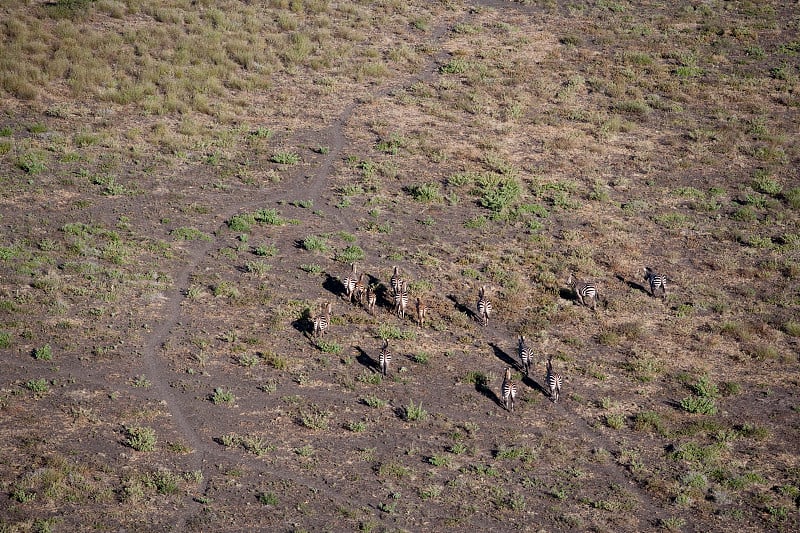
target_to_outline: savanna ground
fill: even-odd
[[[0,2],[0,438],[0,531],[121,530],[277,531],[576,530],[798,530],[800,495],[798,366],[800,248],[799,105],[800,7],[794,2],[334,1],[57,0]],[[424,328],[392,315],[387,286],[394,264],[432,310]],[[343,299],[341,281],[354,261],[381,293],[376,317]],[[596,312],[577,304],[565,283],[570,272],[597,281],[602,297]],[[506,412],[497,400],[504,367],[513,366],[520,389],[515,412]],[[552,404],[542,389],[548,354],[565,379],[561,402]],[[323,341],[310,338],[310,318],[326,300],[333,303],[333,322]],[[670,277],[666,301],[649,296],[641,271],[646,264]],[[515,351],[519,332],[535,347],[536,363],[529,378],[521,374]],[[487,328],[476,323],[474,311],[479,286],[486,285],[495,310]],[[389,338],[394,358],[387,378],[375,369],[382,338]]]

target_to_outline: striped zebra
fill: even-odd
[[[656,273],[649,267],[644,267],[644,278],[649,284],[651,296],[656,297],[656,291],[661,291],[661,299],[666,299],[666,287],[667,277],[663,275]]]
[[[363,305],[366,294],[366,286],[364,280],[365,275],[362,271],[359,275],[358,279],[355,284],[353,291],[353,296],[357,302]]]
[[[400,289],[394,293],[394,308],[400,318],[406,318],[406,308],[408,305],[408,282],[402,281],[400,284]]]
[[[343,282],[345,289],[346,294],[350,302],[352,303],[356,286],[358,279],[356,271],[356,264],[352,262],[352,271],[348,276],[344,278]]]
[[[478,317],[484,327],[488,325],[489,317],[492,311],[492,305],[486,297],[485,292],[487,287],[482,286],[479,291],[479,299],[477,303]]]
[[[524,335],[518,335],[518,354],[520,358],[526,376],[528,377],[530,368],[533,363],[534,357],[533,350],[527,346]]]
[[[420,327],[424,327],[425,319],[428,311],[428,307],[418,296],[416,299],[416,311],[417,315],[418,323]]]
[[[327,302],[321,306],[321,312],[313,318],[313,328],[315,337],[322,337],[330,324],[330,318],[332,307],[331,302]]]
[[[368,311],[371,315],[375,315],[375,310],[377,299],[377,294],[374,287],[371,285],[367,287],[366,292],[367,307]]]
[[[390,283],[392,290],[395,295],[399,292],[401,287],[402,281],[399,274],[399,268],[396,266],[394,266],[393,271],[393,275],[391,276]]]
[[[503,404],[506,410],[510,411],[514,411],[514,402],[517,392],[516,385],[512,378],[512,372],[510,367],[506,367],[504,377],[502,384],[502,392],[501,390]]]
[[[549,391],[551,399],[555,404],[558,401],[560,394],[563,379],[561,375],[553,372],[551,360],[553,356],[548,356],[547,363],[547,368],[546,381]]]
[[[379,355],[379,364],[381,372],[385,377],[388,372],[388,368],[391,361],[391,353],[389,347],[388,339],[385,339]]]
[[[589,302],[591,303],[590,308],[595,311],[598,293],[595,283],[579,280],[575,278],[573,273],[570,273],[567,284],[575,293],[580,303],[585,306],[589,306]]]

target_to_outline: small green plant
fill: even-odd
[[[711,382],[707,376],[703,376],[694,384],[693,389],[696,395],[705,398],[714,399],[719,396],[719,391],[717,386],[712,382]]]
[[[321,274],[324,270],[321,265],[315,264],[303,264],[298,267],[303,271],[313,275]]]
[[[137,451],[147,452],[154,451],[157,441],[155,431],[154,429],[149,427],[134,426],[125,428],[127,435],[125,443],[131,448]]]
[[[359,246],[355,245],[350,245],[336,254],[335,259],[340,262],[345,263],[352,263],[361,261],[365,258],[365,254],[363,250]]]
[[[416,404],[415,405],[413,401],[403,408],[403,416],[404,420],[409,421],[421,421],[426,419],[428,414],[422,407],[422,404]]]
[[[34,379],[30,380],[25,383],[25,387],[32,392],[38,397],[49,391],[49,382],[43,378],[38,379]]]
[[[308,236],[302,241],[302,245],[304,249],[308,251],[321,252],[323,253],[326,252],[328,248],[327,241],[324,237],[318,236]]]
[[[319,430],[326,430],[329,426],[329,420],[332,413],[323,410],[313,404],[308,411],[301,412],[300,419],[303,426],[310,429]]]
[[[366,405],[372,408],[381,408],[386,406],[387,402],[375,396],[364,397],[361,401]]]
[[[366,429],[366,422],[362,421],[350,421],[346,426],[347,429],[353,432],[358,433],[364,432]]]
[[[710,415],[716,414],[717,409],[713,398],[697,396],[690,396],[681,400],[680,405],[682,409],[690,413]]]
[[[313,206],[313,200],[299,200],[291,202],[291,205],[302,208],[307,209],[311,209]]]
[[[36,499],[36,493],[31,491],[29,492],[21,488],[17,488],[12,491],[10,495],[11,499],[19,503],[27,503],[32,501]]]
[[[34,175],[42,172],[47,169],[42,156],[36,153],[29,152],[20,156],[17,162],[17,166],[22,170],[28,174]]]
[[[421,202],[442,202],[442,196],[440,191],[439,184],[433,183],[424,183],[426,184],[414,185],[408,188],[409,192],[414,199]]]
[[[755,172],[752,187],[758,192],[774,196],[780,194],[782,187],[780,183],[769,175],[769,173],[763,169],[760,169]]]
[[[218,387],[214,391],[210,396],[210,401],[216,405],[223,404],[233,404],[235,401],[235,395],[231,391]]]
[[[451,460],[449,457],[442,455],[434,455],[427,458],[427,462],[435,466],[442,466],[446,467],[451,464]]]
[[[139,388],[148,388],[152,386],[152,384],[146,376],[142,375],[138,375],[130,380],[131,387]]]
[[[621,414],[605,414],[605,422],[607,426],[613,429],[617,430],[622,429],[625,425],[625,416]]]
[[[43,347],[37,348],[33,350],[33,356],[36,360],[51,361],[53,356],[51,345],[46,343]]]
[[[209,241],[213,240],[211,236],[195,228],[187,227],[175,228],[170,232],[176,239],[190,241],[200,240],[205,241]]]
[[[254,221],[262,224],[278,226],[286,224],[287,220],[280,216],[276,209],[261,209],[252,216]]]
[[[321,340],[317,340],[317,346],[321,351],[325,353],[336,354],[340,354],[343,349],[341,345],[335,342],[331,341]]]
[[[278,164],[287,165],[294,165],[300,162],[301,158],[296,152],[286,151],[280,151],[273,154],[270,161]]]
[[[276,506],[279,501],[277,496],[272,492],[262,492],[258,497],[259,502],[264,505]]]

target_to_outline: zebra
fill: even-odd
[[[656,297],[656,290],[660,290],[662,299],[666,299],[666,287],[667,277],[663,275],[655,273],[650,267],[644,267],[644,279],[649,283],[651,296]]]
[[[490,314],[492,311],[492,307],[491,302],[489,302],[485,295],[486,286],[482,286],[479,291],[479,299],[477,303],[478,317],[480,319],[483,326],[487,326]]]
[[[408,285],[406,281],[402,281],[399,290],[395,294],[394,298],[395,302],[395,307],[398,317],[403,318],[405,317],[405,312],[408,302]]]
[[[352,270],[350,274],[345,278],[343,282],[348,299],[352,303],[356,286],[358,279],[356,275],[356,264],[352,262]]]
[[[583,281],[575,278],[573,273],[571,273],[567,281],[567,285],[572,288],[576,295],[578,300],[582,305],[589,306],[587,302],[591,302],[590,308],[596,311],[596,304],[598,296],[598,292],[595,283]]]
[[[315,337],[322,337],[330,324],[330,318],[332,306],[330,302],[326,302],[321,306],[322,311],[313,318],[313,328]]]
[[[364,275],[363,271],[359,276],[354,286],[353,292],[353,296],[359,303],[363,305],[366,292],[366,286],[364,282]]]
[[[400,290],[402,282],[399,273],[399,269],[396,265],[393,268],[393,274],[390,280],[390,284],[394,294],[396,295]]]
[[[374,287],[371,285],[367,287],[366,291],[367,307],[368,311],[371,315],[375,315],[375,308],[377,300],[377,295]]]
[[[388,367],[391,361],[391,353],[389,347],[388,339],[385,339],[379,355],[379,364],[381,372],[385,377],[388,371]]]
[[[559,400],[560,393],[563,379],[561,374],[554,373],[552,367],[552,356],[548,356],[547,363],[547,370],[546,381],[549,391],[551,400],[555,403]]]
[[[530,367],[533,363],[534,357],[533,350],[527,346],[524,335],[518,335],[518,353],[526,376],[530,375],[529,374]]]
[[[425,320],[428,310],[428,306],[424,303],[422,301],[418,296],[416,299],[416,308],[418,323],[420,327],[424,327]]]
[[[511,369],[510,367],[506,367],[501,391],[503,404],[506,410],[510,411],[514,411],[514,401],[517,393],[516,384],[513,382]]]

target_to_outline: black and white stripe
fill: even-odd
[[[551,360],[553,356],[549,356],[547,362],[547,370],[546,381],[549,391],[551,400],[555,403],[559,400],[563,379],[561,375],[553,372]]]
[[[371,286],[372,285],[368,286],[366,291],[367,307],[368,311],[371,315],[375,315],[375,310],[377,299],[377,295],[375,289]]]
[[[395,293],[394,297],[395,301],[395,309],[398,317],[403,318],[405,317],[405,312],[407,307],[409,294],[408,291],[408,285],[406,281],[401,281],[400,287]]]
[[[418,323],[420,327],[423,327],[427,314],[428,310],[428,306],[418,297],[416,299],[416,308]]]
[[[492,305],[486,297],[486,287],[482,286],[479,291],[479,298],[477,304],[478,318],[481,322],[483,326],[487,326],[488,324],[489,317],[492,311]]]
[[[662,300],[666,298],[666,289],[667,277],[655,272],[649,267],[644,268],[645,273],[644,278],[649,284],[651,296],[655,297],[657,291],[660,291]]]
[[[357,302],[363,305],[366,294],[366,286],[364,280],[365,273],[360,273],[358,278],[353,289],[353,296]]]
[[[330,302],[326,302],[321,308],[321,312],[314,317],[313,322],[314,337],[320,337],[324,336],[325,332],[328,328],[330,324],[330,318],[332,306]]]
[[[523,368],[526,376],[529,375],[530,368],[533,363],[534,356],[533,351],[526,343],[524,335],[519,335],[518,340],[518,354]]]
[[[358,279],[356,271],[356,264],[353,262],[351,274],[344,278],[343,283],[347,297],[351,303],[353,300],[355,290]]]
[[[385,339],[379,355],[379,364],[381,373],[385,376],[387,375],[388,371],[389,364],[391,363],[391,353],[389,347],[388,339]]]
[[[393,269],[393,274],[390,280],[390,284],[394,295],[396,295],[400,290],[402,284],[402,280],[399,274],[399,268],[395,265]]]
[[[595,284],[587,281],[579,280],[571,273],[567,282],[567,285],[571,287],[575,293],[577,298],[582,305],[589,306],[592,310],[596,310],[596,305],[598,294],[597,288]]]
[[[515,382],[513,381],[511,368],[507,367],[505,371],[504,378],[502,384],[502,389],[501,391],[503,404],[506,410],[510,411],[514,411],[514,403],[517,391]]]

